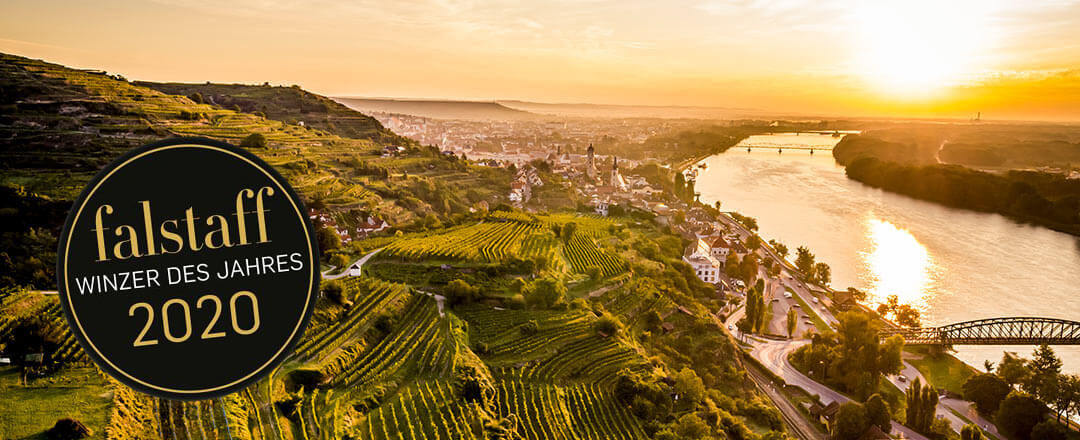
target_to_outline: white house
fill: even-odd
[[[600,200],[595,202],[594,212],[604,217],[608,216],[609,210],[609,202],[606,200]]]
[[[696,245],[692,245],[682,259],[692,266],[696,274],[703,282],[710,283],[718,283],[719,279],[721,263],[716,258],[712,256],[710,245],[703,240],[696,240]]]

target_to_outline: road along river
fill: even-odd
[[[1080,238],[1040,227],[1021,224],[999,215],[959,210],[875,189],[846,178],[843,168],[834,162],[829,151],[787,150],[777,153],[782,146],[829,148],[840,139],[826,134],[775,134],[750,137],[728,151],[702,160],[707,168],[699,169],[696,187],[705,203],[722,202],[722,210],[732,210],[757,218],[762,236],[779,240],[792,250],[803,244],[832,267],[833,288],[843,289],[850,285],[870,292],[873,305],[892,294],[921,310],[923,325],[937,325],[982,318],[1009,316],[1039,316],[1080,320]],[[984,360],[1000,361],[1003,351],[1014,351],[1030,358],[1032,346],[960,346],[958,358],[981,369]],[[1070,372],[1080,373],[1080,347],[1054,347]],[[777,147],[747,151],[745,145]]]

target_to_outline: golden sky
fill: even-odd
[[[0,4],[0,51],[79,67],[103,69],[135,80],[296,84],[325,95],[463,99],[517,99],[544,102],[711,106],[821,115],[947,117],[968,118],[981,111],[986,119],[1080,120],[1080,0],[906,0],[670,0],[660,1],[604,0],[485,1],[475,0],[349,0],[98,0],[94,1],[4,0]]]

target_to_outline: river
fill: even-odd
[[[851,286],[867,291],[874,305],[891,294],[921,310],[923,325],[938,325],[983,318],[1011,316],[1037,316],[1080,320],[1080,238],[1036,226],[1020,224],[999,215],[959,210],[872,188],[846,178],[843,167],[834,162],[830,151],[786,150],[779,154],[776,148],[787,146],[830,148],[840,139],[826,134],[786,134],[752,136],[724,153],[704,159],[707,168],[699,170],[696,187],[705,203],[721,201],[723,210],[733,210],[756,218],[763,238],[779,240],[792,250],[803,244],[832,269],[832,286],[838,290]],[[1033,346],[957,346],[959,359],[982,370],[983,360],[1000,361],[1003,351],[1013,351],[1030,358]],[[1080,373],[1080,347],[1059,346],[1054,349],[1062,357],[1067,371]],[[747,152],[746,145],[774,147]]]

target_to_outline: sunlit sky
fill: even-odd
[[[507,99],[554,102],[732,107],[804,114],[864,116],[969,117],[981,111],[986,119],[1080,120],[1080,0],[905,0],[669,0],[419,1],[239,0],[98,0],[94,1],[4,0],[0,4],[0,51],[86,68],[98,68],[136,80],[294,84],[325,95],[486,100]]]

